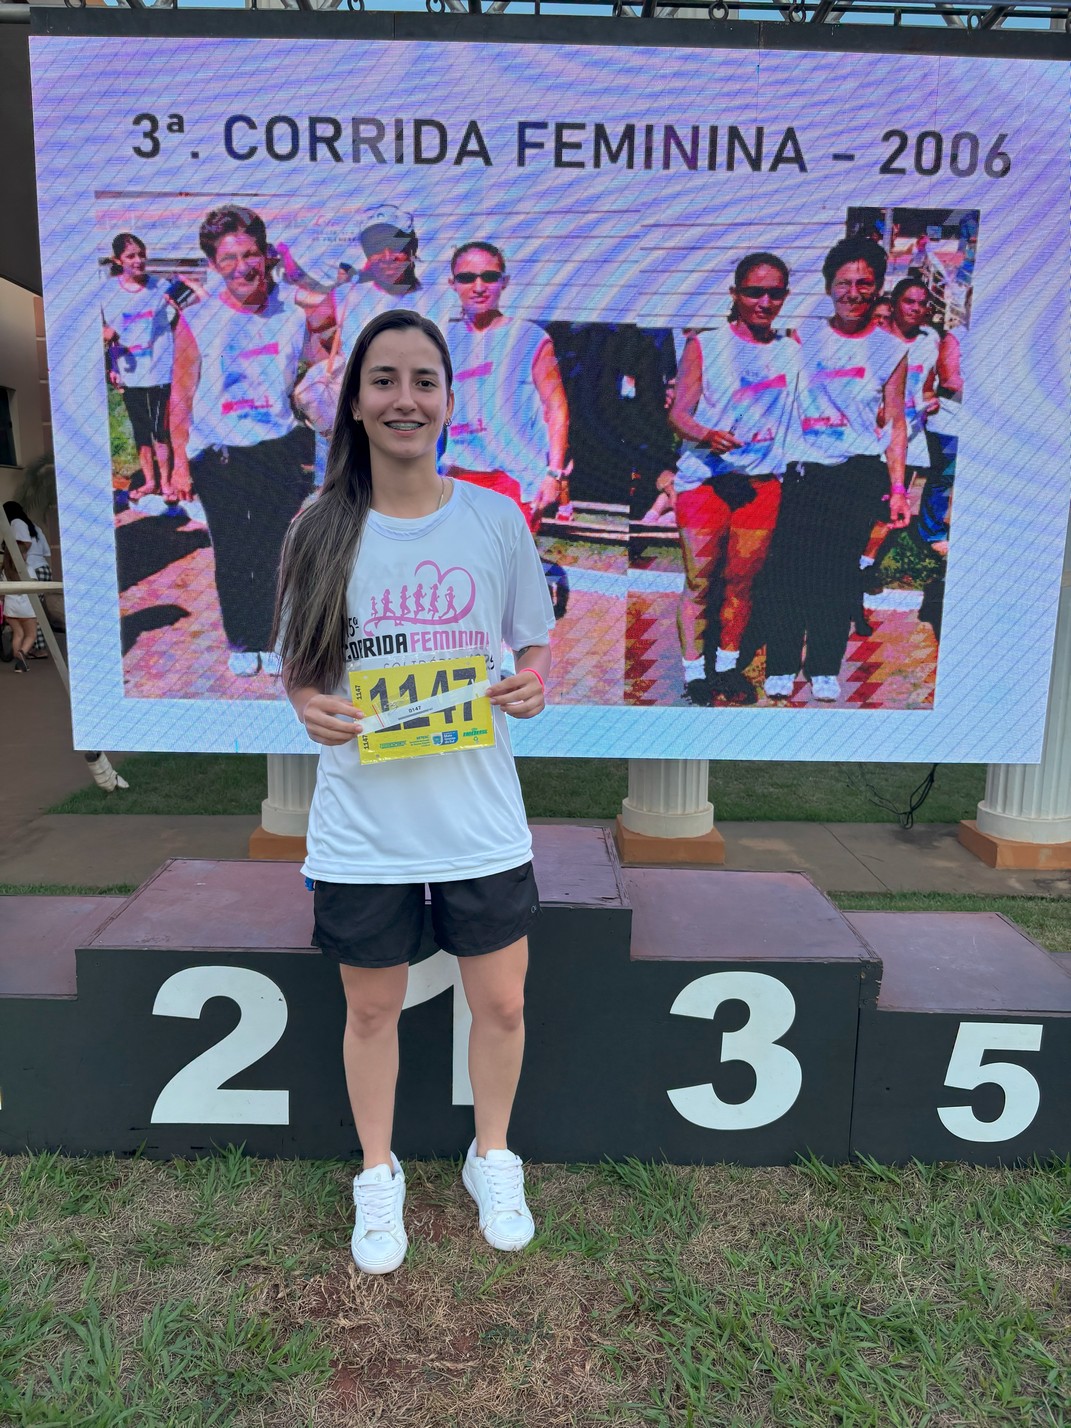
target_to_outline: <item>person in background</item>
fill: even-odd
[[[371,208],[364,215],[357,249],[344,256],[339,268],[348,275],[345,286],[335,291],[339,348],[343,361],[347,359],[361,330],[372,316],[392,308],[405,308],[430,318],[443,330],[454,313],[453,297],[443,287],[422,283],[417,272],[419,242],[413,213],[388,203]]]
[[[907,357],[903,344],[876,322],[872,314],[886,278],[887,254],[868,237],[843,238],[827,254],[821,272],[834,309],[830,318],[803,335],[800,378],[779,521],[771,551],[767,585],[770,594],[765,693],[771,699],[790,698],[806,645],[805,673],[815,699],[832,703],[841,696],[840,674],[858,594],[859,564],[875,522],[887,517],[891,527],[903,528],[910,518],[905,479],[907,425],[904,412]]]
[[[504,315],[501,304],[510,280],[502,250],[487,242],[468,242],[454,250],[449,283],[460,301],[461,320],[449,323],[446,335],[454,370],[454,411],[440,469],[446,475],[507,494],[521,509],[532,532],[537,534],[545,509],[567,499],[569,420],[567,401],[551,339],[537,323]]]
[[[279,557],[288,525],[311,490],[312,432],[299,424],[290,401],[308,328],[304,311],[283,301],[269,275],[265,223],[252,209],[227,203],[209,212],[200,227],[199,244],[222,283],[181,317],[176,328],[171,413],[176,479],[183,487],[193,486],[204,510],[215,556],[215,576],[223,627],[229,646],[228,669],[238,677],[279,673],[279,662],[271,648],[271,627]]]
[[[30,523],[32,530],[36,532],[25,560],[31,578],[40,581],[52,581],[51,556],[51,547],[40,525],[34,526]],[[27,658],[47,659],[47,645],[38,621],[34,644]],[[16,505],[22,519],[29,522],[29,518],[16,503],[8,503]]]
[[[173,327],[179,312],[164,283],[148,274],[146,245],[134,233],[120,232],[112,241],[111,275],[100,301],[109,382],[121,392],[132,430],[143,484],[130,492],[130,500],[135,502],[148,495],[161,494],[167,499],[175,498],[172,483],[172,456],[168,420],[173,361]],[[181,488],[178,497],[190,494]]]
[[[769,252],[754,252],[741,259],[735,269],[728,320],[692,334],[685,343],[669,423],[683,440],[675,478],[676,520],[686,573],[678,611],[685,694],[695,705],[755,703],[756,691],[739,664],[742,641],[752,612],[752,586],[765,561],[778,518],[785,454],[799,372],[800,345],[793,335],[774,328],[789,292],[789,269],[782,259]],[[706,676],[705,641],[712,587],[720,580],[719,635],[713,675]]]
[[[895,337],[909,347],[905,387],[905,418],[908,430],[905,482],[909,488],[914,473],[928,470],[931,464],[925,424],[939,407],[935,389],[939,336],[929,324],[931,305],[929,290],[919,278],[908,277],[899,281],[888,298],[875,305],[874,314],[887,307],[888,315],[877,319]],[[877,557],[890,529],[885,521],[876,521],[873,527],[865,550],[860,559],[859,596],[853,615],[853,624],[857,634],[867,638],[874,633],[863,604],[865,595],[878,593],[882,587],[876,568]]]
[[[372,315],[397,307],[415,311],[434,320],[443,331],[454,312],[450,294],[442,288],[423,284],[416,271],[419,242],[413,214],[390,203],[375,205],[362,215],[357,241],[339,257],[336,283],[318,305],[308,304],[312,355],[326,358],[339,379],[359,333]],[[328,437],[318,433],[315,445],[315,485],[322,486],[326,470]],[[293,282],[302,284],[306,278],[303,270],[295,269],[288,250],[282,250]]]
[[[940,639],[942,623],[945,579],[944,564],[948,557],[952,498],[955,477],[960,415],[964,388],[963,359],[966,331],[963,327],[941,333],[936,368],[938,409],[929,416],[926,434],[930,452],[930,468],[922,496],[916,528],[919,536],[942,562],[941,572],[926,584],[918,616],[920,621],[931,625],[936,638]]]
[[[5,597],[3,603],[4,619],[11,628],[13,667],[15,673],[26,673],[28,669],[27,660],[37,633],[37,619],[28,595],[12,594]],[[37,528],[17,502],[9,501],[4,504],[4,513],[11,526],[12,534],[24,561],[28,564],[31,547],[37,536]],[[3,578],[14,581],[22,578],[13,561],[8,550],[4,548],[2,564]]]

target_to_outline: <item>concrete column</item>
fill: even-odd
[[[1069,527],[1057,621],[1044,742],[1039,765],[989,765],[985,796],[978,806],[977,819],[960,823],[959,840],[983,861],[992,867],[1059,870],[1071,868],[1071,531]]]
[[[262,803],[262,825],[251,835],[249,852],[250,858],[265,859],[296,860],[304,858],[308,815],[316,779],[317,755],[275,755],[269,754],[267,758],[268,796]]]
[[[629,759],[629,789],[617,821],[615,839],[623,862],[633,864],[659,863],[718,864],[724,862],[724,841],[713,825],[713,808],[708,798],[709,760]]]

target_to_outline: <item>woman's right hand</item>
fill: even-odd
[[[743,445],[732,433],[709,428],[706,437],[706,444],[713,453],[720,456],[739,448]]]
[[[339,697],[319,693],[311,696],[301,709],[301,720],[310,738],[317,743],[329,746],[344,745],[360,733],[362,712],[349,701]]]

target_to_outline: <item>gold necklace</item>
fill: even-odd
[[[436,513],[440,510],[445,500],[447,489],[446,478],[440,475],[441,487],[440,499],[436,508]]]

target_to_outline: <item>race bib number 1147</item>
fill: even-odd
[[[352,701],[362,713],[362,730],[357,739],[360,762],[371,763],[492,746],[495,742],[493,710],[486,693],[490,686],[485,655],[468,655],[413,664],[359,670],[348,674]]]

